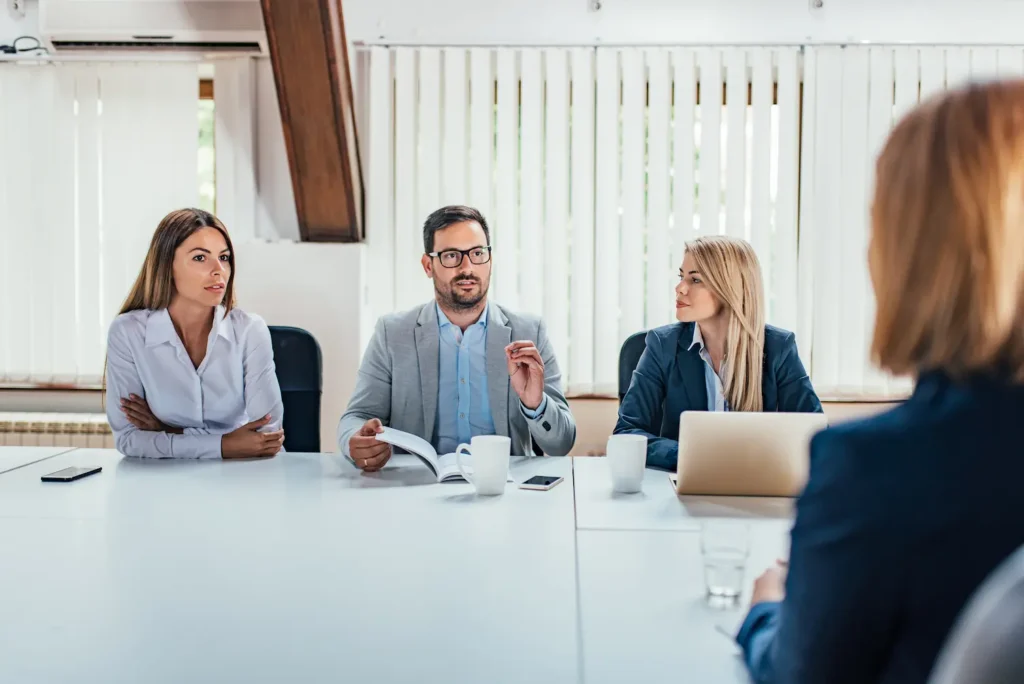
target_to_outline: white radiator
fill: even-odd
[[[104,414],[34,413],[0,413],[0,446],[63,446],[87,448],[114,448],[114,439]]]

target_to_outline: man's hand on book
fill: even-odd
[[[392,453],[391,445],[377,440],[376,435],[385,431],[380,419],[374,418],[367,421],[354,436],[350,438],[349,446],[351,458],[357,467],[366,472],[375,472],[380,470],[390,458]]]

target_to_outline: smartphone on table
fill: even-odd
[[[544,491],[549,490],[563,481],[564,477],[536,475],[519,484],[521,489],[526,489]]]
[[[68,467],[40,477],[43,482],[71,482],[102,471],[102,467]]]

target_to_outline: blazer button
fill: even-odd
[[[549,422],[546,421],[542,423],[543,428],[547,431],[551,431],[551,427]]]

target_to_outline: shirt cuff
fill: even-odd
[[[772,626],[779,614],[781,606],[781,602],[761,602],[751,607],[736,636],[736,642],[745,652],[749,651],[754,638],[762,629]]]
[[[196,448],[196,457],[200,459],[218,459],[222,458],[222,451],[221,447],[222,435],[218,434],[206,434],[204,435],[194,435],[189,438],[195,440]]]
[[[548,401],[547,395],[544,394],[541,403],[536,410],[529,409],[520,401],[520,406],[523,413],[527,418],[534,420],[544,414]]]

